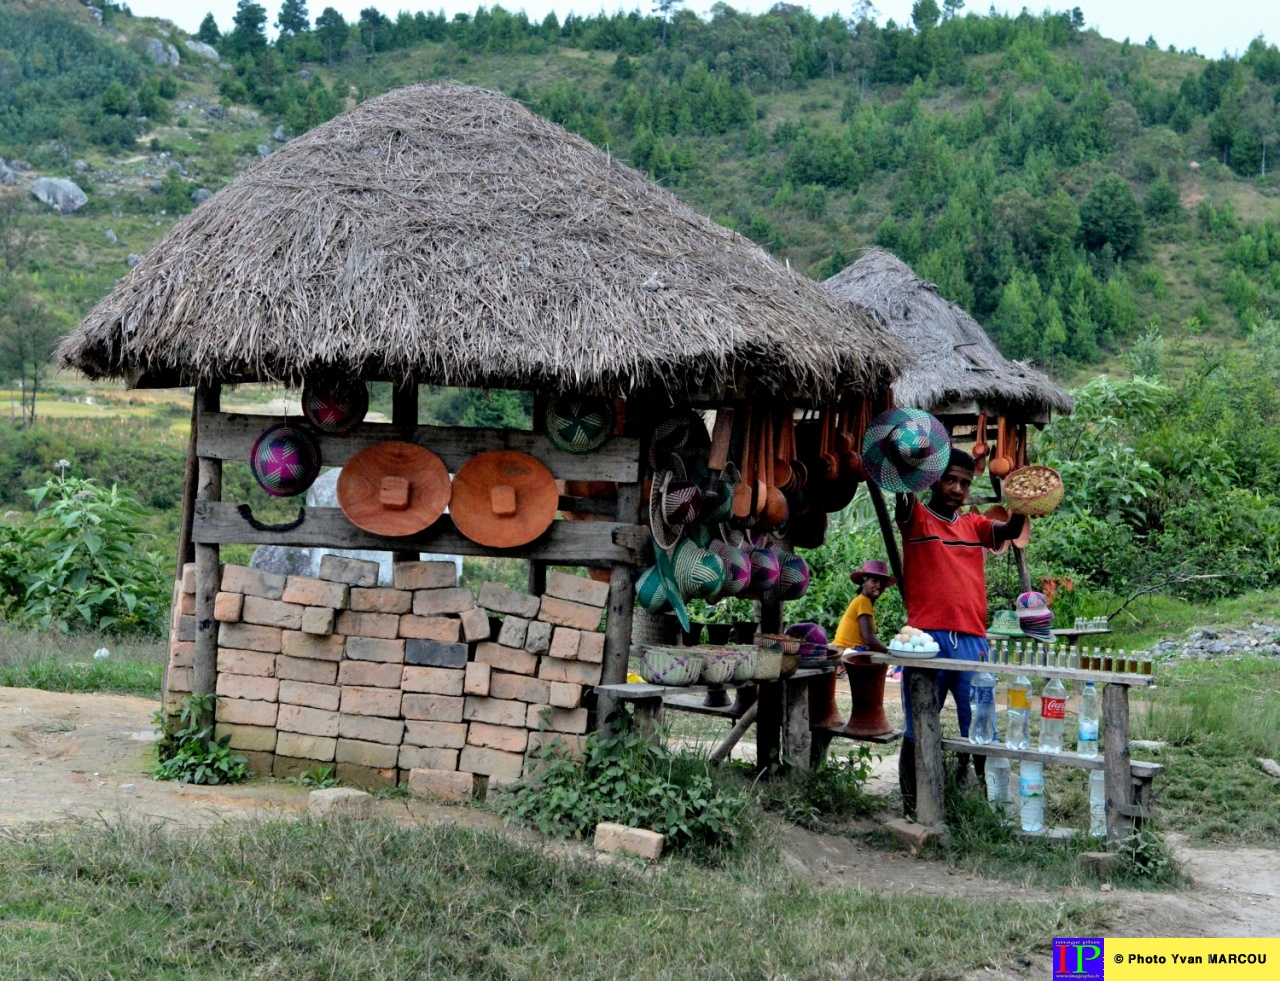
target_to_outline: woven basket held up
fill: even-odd
[[[1022,468],[1005,478],[1003,493],[1012,512],[1032,517],[1043,517],[1053,512],[1062,502],[1064,495],[1064,486],[1060,474],[1052,468],[1041,465],[1031,465]],[[1033,494],[1018,493],[1016,489],[1021,479],[1048,478],[1049,489]]]

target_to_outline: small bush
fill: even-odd
[[[859,817],[871,814],[883,805],[883,801],[866,793],[865,786],[871,774],[874,756],[869,746],[860,746],[842,756],[830,754],[802,780],[775,779],[762,784],[765,806],[792,822],[818,830],[825,828],[831,818]],[[749,764],[736,764],[750,768]]]
[[[177,728],[166,732],[158,745],[158,759],[153,771],[155,780],[178,780],[182,783],[208,784],[212,785],[240,782],[248,775],[246,757],[229,749],[230,733],[219,740],[213,737],[212,725],[203,724],[202,719],[212,719],[215,699],[213,695],[192,695],[184,700]],[[154,721],[158,727],[167,723],[162,712],[157,712]]]

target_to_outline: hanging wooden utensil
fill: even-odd
[[[732,509],[733,517],[739,521],[746,521],[753,512],[754,481],[750,466],[751,460],[751,434],[752,412],[749,403],[743,410],[740,472],[741,470],[741,479],[734,490]]]
[[[1002,415],[997,422],[997,443],[995,455],[991,461],[989,469],[993,477],[1002,479],[1013,469],[1008,421]]]
[[[833,411],[823,410],[822,422],[823,428],[822,458],[825,466],[825,480],[834,481],[838,479],[840,474],[840,461],[835,452],[833,433],[835,420]]]
[[[979,476],[986,470],[989,447],[987,441],[987,413],[980,413],[978,417],[973,454],[975,465],[975,476]]]
[[[785,523],[787,515],[787,504],[785,496],[777,485],[776,470],[776,453],[774,447],[775,439],[772,412],[766,418],[766,455],[768,459],[767,497],[765,515],[766,524],[775,528]]]
[[[755,488],[755,495],[753,499],[753,517],[757,523],[763,517],[767,504],[768,491],[767,464],[770,455],[766,449],[768,409],[766,407],[757,413],[757,430],[756,453],[753,465]]]
[[[1029,461],[1028,452],[1027,429],[1025,422],[1017,424],[1017,455],[1015,461],[1015,465],[1019,469],[1028,465]]]

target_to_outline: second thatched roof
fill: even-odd
[[[937,411],[956,406],[976,405],[979,409],[1030,416],[1046,416],[1053,412],[1070,414],[1074,405],[1072,398],[1041,373],[1023,363],[1006,359],[981,327],[967,312],[938,295],[936,285],[923,279],[894,255],[874,249],[824,283],[833,293],[860,304],[878,315],[908,351],[909,363],[893,386],[896,404]]]
[[[498,93],[454,85],[413,85],[372,99],[284,146],[181,220],[60,347],[60,361],[93,377],[145,374],[188,385],[197,381],[298,380],[316,372],[481,387],[629,390],[648,386],[682,388],[728,382],[816,397],[842,389],[884,389],[902,366],[904,353],[873,317],[777,262],[747,239],[716,224],[597,148]]]

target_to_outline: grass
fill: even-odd
[[[731,868],[708,870],[673,858],[652,869],[530,846],[501,833],[437,826],[405,828],[382,822],[320,824],[307,819],[219,826],[196,835],[167,833],[157,825],[129,822],[13,831],[0,854],[0,947],[14,976],[212,978],[225,976],[508,978],[940,978],[1047,948],[1050,937],[1103,929],[1105,913],[1099,903],[1043,903],[873,895],[854,890],[824,890],[779,873],[775,854],[759,850]]]
[[[84,633],[67,636],[52,632],[26,629],[0,624],[0,686],[33,688],[58,692],[95,692],[160,697],[166,646],[162,641],[151,639],[129,639],[98,633]],[[112,653],[100,661],[93,657],[94,651],[105,647]]]

